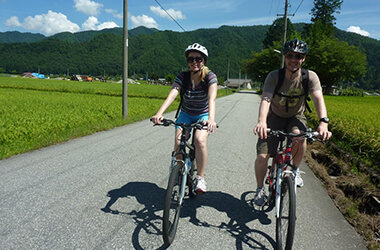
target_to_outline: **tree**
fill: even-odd
[[[280,18],[277,18],[272,24],[269,28],[263,41],[263,47],[266,49],[272,46],[274,42],[279,41],[283,42],[284,17]],[[293,26],[293,25],[289,19],[287,19],[287,37],[286,41],[287,40],[291,37],[295,30]]]
[[[160,76],[156,73],[154,72],[150,74],[150,79],[156,81],[158,80]]]
[[[356,81],[360,78],[365,76],[366,72],[366,64],[367,66],[366,54],[358,49],[357,47],[348,45],[348,43],[341,41],[335,38],[321,40],[314,44],[313,48],[310,50],[305,63],[305,67],[315,71],[319,77],[322,85],[326,85],[326,92],[330,93],[332,85],[337,85],[343,81]]]
[[[262,50],[261,52],[252,54],[251,58],[242,61],[242,66],[243,72],[248,74],[254,81],[264,82],[266,77],[269,72],[278,68],[280,64],[281,60],[281,55],[274,50],[278,50],[282,43],[278,41],[274,43],[274,46]]]
[[[173,83],[175,79],[176,76],[173,74],[169,74],[165,76],[165,78],[166,82]]]
[[[310,14],[312,15],[311,19],[312,25],[305,28],[309,36],[315,37],[319,37],[323,36],[332,37],[334,33],[335,27],[334,28],[336,17],[335,19],[334,13],[340,14],[339,10],[343,1],[344,0],[314,0],[314,6],[312,9]],[[309,30],[312,29],[312,31]]]
[[[311,11],[312,16],[311,20],[314,24],[317,20],[321,20],[324,25],[331,24],[336,24],[335,21],[336,19],[333,14],[336,12],[337,14],[341,13],[338,11],[341,7],[342,2],[343,4],[343,0],[314,0],[314,6],[312,10]]]

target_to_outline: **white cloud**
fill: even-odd
[[[114,17],[121,19],[123,19],[123,15],[122,13],[118,13],[117,10],[111,9],[105,9],[106,13],[112,14]]]
[[[21,27],[27,30],[36,31],[42,32],[48,35],[51,35],[57,33],[66,31],[71,32],[77,32],[81,29],[78,25],[68,20],[66,15],[49,10],[47,14],[35,15],[34,17],[30,16],[26,17],[23,23],[19,22],[18,17],[14,16],[6,20],[5,24],[10,27]]]
[[[97,18],[93,16],[90,16],[82,25],[82,29],[85,30],[100,30],[108,28],[112,28],[119,27],[116,23],[112,22],[104,22],[100,24]]]
[[[170,16],[175,19],[175,20],[186,19],[186,16],[181,13],[183,12],[179,11],[176,11],[173,9],[172,8],[167,10],[167,12],[171,15],[169,16],[162,8],[153,6],[150,6],[150,10],[157,15],[161,17],[162,17],[166,18],[171,19]]]
[[[14,16],[11,17],[5,21],[5,25],[7,25],[9,27],[18,27],[22,26],[22,25],[19,21],[18,17]]]
[[[149,28],[158,28],[158,26],[156,22],[153,18],[146,15],[142,15],[140,16],[131,16],[132,25],[132,29],[133,28],[140,26],[145,26]]]
[[[370,35],[370,33],[364,30],[363,30],[358,26],[349,26],[351,27],[347,28],[347,31],[350,32],[356,33],[361,35],[364,36],[369,37]]]
[[[99,14],[100,12],[100,10],[103,6],[103,4],[99,3],[89,0],[74,0],[75,4],[74,7],[75,7],[77,11],[83,12],[85,14],[95,16]]]
[[[97,18],[93,16],[90,16],[82,25],[82,29],[85,30],[96,30],[96,27],[98,23],[99,23]]]

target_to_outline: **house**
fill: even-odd
[[[79,75],[72,75],[72,78],[71,76],[70,80],[75,81],[83,81],[81,76]]]
[[[224,85],[230,88],[245,89],[247,88],[250,89],[252,85],[252,81],[249,79],[230,78],[228,78],[224,83]]]

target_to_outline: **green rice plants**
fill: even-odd
[[[109,129],[148,118],[155,114],[163,102],[170,90],[170,86],[140,84],[128,84],[128,116],[126,120],[122,116],[122,84],[118,83],[90,82],[83,82],[60,80],[35,79],[6,77],[0,77],[0,132],[0,159],[57,143],[103,130]],[[167,111],[172,111],[177,109],[179,102],[178,98]],[[218,96],[226,95],[226,90],[218,90]]]
[[[330,120],[329,128],[333,133],[332,140],[343,148],[372,165],[379,173],[380,151],[380,98],[376,96],[366,96],[362,97],[354,96],[325,96],[325,100]],[[315,128],[319,122],[315,108],[313,112],[307,116]]]

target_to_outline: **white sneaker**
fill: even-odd
[[[201,194],[206,192],[206,184],[207,184],[204,178],[198,175],[196,176],[197,182],[195,190],[196,193]]]
[[[255,205],[260,206],[260,207],[264,205],[266,201],[267,197],[265,192],[265,188],[263,187],[257,187],[256,192],[255,198],[254,199]]]
[[[304,184],[304,182],[301,176],[300,171],[301,170],[297,169],[296,177],[295,179],[297,186],[298,187],[302,187]]]

